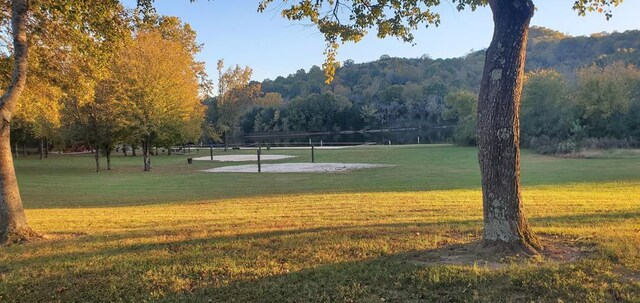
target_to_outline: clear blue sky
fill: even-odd
[[[275,5],[266,13],[256,13],[258,0],[199,0],[193,4],[186,0],[156,0],[155,6],[159,14],[178,16],[184,21],[190,23],[197,32],[199,42],[204,43],[204,49],[197,59],[207,62],[207,70],[212,78],[216,78],[216,61],[222,57],[227,65],[248,65],[254,69],[254,80],[272,79],[290,74],[301,68],[307,70],[314,65],[320,66],[324,60],[324,40],[315,27],[302,23],[293,23],[280,17]],[[444,0],[438,11],[443,15],[440,27],[422,28],[415,32],[417,46],[412,46],[392,38],[380,40],[372,33],[359,43],[343,45],[340,49],[338,60],[353,59],[356,63],[374,61],[384,54],[396,57],[418,57],[426,53],[433,58],[446,58],[462,56],[470,51],[486,48],[490,41],[493,28],[491,15],[488,8],[482,8],[474,12],[457,12],[449,0]],[[639,28],[638,14],[640,10],[640,1],[628,0],[613,10],[614,18],[607,22],[602,14],[593,14],[580,18],[571,8],[574,0],[536,0],[538,8],[531,25],[544,26],[575,36],[601,32],[622,31]],[[135,5],[135,0],[122,0],[129,7]]]

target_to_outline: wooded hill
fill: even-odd
[[[261,83],[262,93],[274,96],[277,92],[282,98],[280,105],[256,106],[242,117],[241,126],[243,132],[320,131],[354,130],[380,128],[411,127],[425,127],[456,124],[458,118],[454,115],[447,115],[448,108],[445,97],[453,92],[463,91],[478,92],[484,61],[484,50],[472,52],[463,57],[446,59],[433,59],[426,55],[419,58],[395,58],[384,55],[378,60],[359,64],[347,59],[337,70],[334,81],[329,85],[325,85],[325,76],[320,67],[314,66],[307,71],[300,69],[294,74],[272,80],[267,79]],[[526,70],[554,69],[562,75],[569,86],[576,86],[578,69],[595,64],[603,67],[619,61],[629,64],[640,65],[640,30],[628,31],[621,33],[600,33],[589,36],[572,37],[550,29],[539,27],[532,27],[530,32]],[[340,106],[322,106],[323,102],[329,104]]]

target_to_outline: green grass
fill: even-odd
[[[480,261],[474,266],[431,264],[427,256],[447,255],[452,247],[478,240],[481,233],[481,205],[475,149],[427,145],[358,148],[318,151],[317,162],[359,162],[392,164],[397,166],[335,174],[214,174],[197,172],[201,169],[228,164],[197,162],[189,166],[183,156],[154,158],[154,171],[141,173],[141,158],[114,158],[114,171],[97,174],[92,171],[92,158],[84,156],[59,156],[48,160],[18,159],[16,165],[31,227],[48,235],[48,240],[0,248],[0,302],[265,302],[453,302],[474,301],[497,302],[640,302],[640,161],[636,159],[563,159],[523,153],[524,200],[534,230],[548,240],[559,238],[585,251],[577,253],[584,258],[571,262],[532,260],[524,264],[505,261],[506,266],[495,268]],[[299,155],[285,162],[310,160],[306,150],[271,150],[273,154]]]
[[[479,188],[480,184],[476,149],[445,146],[411,145],[405,146],[366,147],[332,150],[316,150],[316,162],[356,162],[390,164],[395,166],[326,175],[305,173],[283,174],[203,173],[198,170],[215,167],[245,163],[197,161],[188,166],[185,156],[160,156],[152,158],[153,172],[142,172],[142,158],[114,156],[112,171],[95,174],[92,156],[55,156],[45,161],[35,158],[19,159],[15,162],[25,206],[29,208],[48,208],[129,205],[168,203],[221,199],[225,198],[303,193],[389,192]],[[524,186],[568,183],[625,180],[640,180],[640,159],[564,159],[534,154],[524,151],[521,170]],[[297,158],[268,163],[291,162],[311,162],[308,150],[270,150],[263,153],[293,155]],[[232,152],[215,151],[216,155],[232,154]],[[207,156],[210,152],[202,150],[197,156]],[[256,151],[240,151],[246,154]]]

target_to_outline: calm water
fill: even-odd
[[[253,135],[236,138],[232,141],[230,139],[230,144],[235,145],[237,144],[250,145],[259,143],[266,144],[294,146],[299,145],[309,145],[309,139],[316,145],[320,145],[321,140],[323,145],[349,145],[369,143],[382,144],[388,144],[390,140],[392,144],[417,144],[419,139],[421,144],[449,143],[452,137],[453,127],[443,127],[441,128],[436,128],[413,130],[398,130],[342,133],[324,133],[316,134],[312,133],[296,134],[272,134],[251,136]]]

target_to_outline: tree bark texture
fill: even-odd
[[[10,84],[0,98],[0,110],[2,121],[0,121],[0,244],[22,242],[40,236],[28,226],[15,173],[11,151],[10,138],[10,122],[17,102],[25,86],[28,66],[27,55],[28,51],[26,34],[27,14],[29,6],[28,0],[12,0],[12,30],[14,50],[14,65]]]
[[[520,139],[519,121],[520,103],[524,71],[527,39],[529,24],[534,12],[532,0],[490,0],[489,4],[493,13],[495,27],[492,41],[487,51],[478,104],[478,125],[477,134],[479,153],[479,159],[482,181],[484,220],[483,242],[485,246],[503,246],[507,249],[534,253],[541,247],[539,241],[531,231],[523,211],[521,191],[519,138]]]

